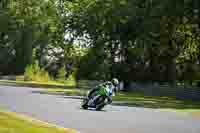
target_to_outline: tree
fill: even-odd
[[[4,5],[4,10],[6,15],[8,19],[4,17],[1,22],[4,23],[5,27],[2,32],[7,37],[7,41],[11,47],[8,51],[12,51],[12,53],[13,57],[11,62],[15,62],[12,66],[17,66],[12,70],[16,69],[15,72],[18,73],[23,73],[25,69],[25,67],[29,64],[31,64],[32,50],[35,46],[39,49],[44,49],[46,45],[55,40],[57,39],[52,39],[52,35],[53,36],[58,33],[58,29],[60,25],[60,14],[58,14],[58,10],[57,8],[56,1],[50,0],[46,1],[40,0],[36,1],[32,0],[26,1],[21,0],[17,1],[13,0],[8,0],[10,1],[3,1]]]
[[[126,78],[133,79],[131,76],[133,74],[141,68],[143,69],[139,75],[143,75],[145,77],[144,73],[150,69],[150,75],[149,79],[161,80],[174,83],[176,79],[176,62],[178,57],[183,53],[186,46],[187,39],[185,39],[185,31],[180,31],[180,27],[184,25],[190,25],[188,22],[183,24],[184,17],[191,17],[191,13],[189,13],[193,7],[190,0],[186,1],[178,0],[177,1],[167,0],[162,1],[158,0],[154,0],[150,1],[146,0],[136,0],[132,1],[128,0],[114,1],[107,0],[99,1],[94,1],[86,0],[82,3],[74,1],[70,3],[69,13],[67,22],[67,29],[73,33],[74,37],[88,35],[92,49],[98,48],[102,48],[106,51],[107,56],[106,60],[111,63],[110,70],[111,75],[117,75],[115,69],[113,69],[116,65],[115,59],[120,58],[121,65],[121,69],[125,69],[127,74]],[[137,55],[143,57],[139,59],[129,50],[136,52],[140,49]],[[162,77],[155,78],[155,73],[160,75]],[[137,65],[141,67],[136,68]],[[183,35],[183,38],[179,37]],[[103,55],[104,52],[100,53]]]

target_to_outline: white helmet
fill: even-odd
[[[118,86],[119,82],[117,78],[114,78],[113,77],[112,82],[114,86]]]

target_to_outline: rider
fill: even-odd
[[[100,84],[93,89],[91,90],[90,91],[88,95],[88,98],[91,98],[92,97],[92,93],[93,94],[99,90],[101,87],[102,89],[102,87],[111,89],[111,91],[115,92],[113,94],[114,96],[118,88],[119,82],[117,78],[114,78],[110,81],[105,82],[101,84]],[[111,96],[109,97],[107,97],[108,103],[112,103],[112,101]]]

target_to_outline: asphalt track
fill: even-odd
[[[43,90],[41,89],[31,88],[25,87],[18,87],[0,86],[0,106],[9,110],[15,112],[27,115],[50,123],[59,125],[68,128],[73,128],[82,133],[200,133],[200,118],[194,117],[186,113],[178,113],[165,111],[161,111],[154,109],[149,109],[133,107],[119,106],[107,106],[103,111],[83,110],[80,107],[81,99],[70,97],[62,96],[46,95],[35,92]]]

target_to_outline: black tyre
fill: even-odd
[[[96,109],[97,111],[101,111],[104,107],[106,105],[104,101],[105,101],[105,97],[100,97],[98,100],[98,104],[96,105]]]
[[[100,104],[102,105],[98,105],[96,108],[97,111],[100,111],[104,108],[105,104]]]
[[[84,99],[81,106],[83,109],[88,109],[88,100],[86,99]]]

